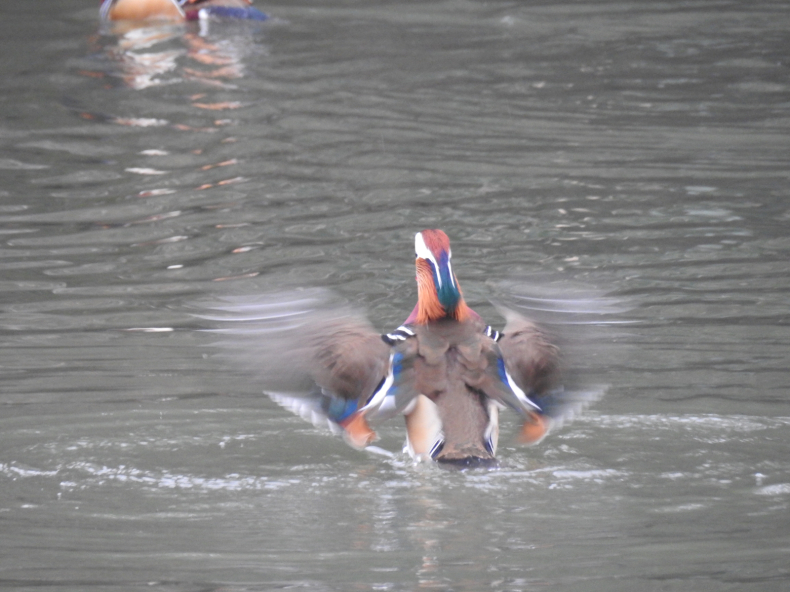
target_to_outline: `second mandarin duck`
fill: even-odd
[[[258,20],[266,20],[267,16],[252,6],[252,0],[102,0],[100,6],[100,15],[103,20],[115,21],[122,20],[146,20],[155,19],[178,20],[196,20],[204,16],[212,16]]]
[[[281,294],[267,299],[230,301],[219,308],[227,315],[220,319],[242,323],[238,329],[220,329],[236,336],[237,357],[246,358],[248,366],[256,368],[267,393],[278,403],[318,425],[327,425],[354,447],[365,448],[376,439],[372,426],[399,414],[404,414],[407,434],[405,450],[417,461],[430,460],[464,467],[495,466],[499,432],[499,411],[507,408],[517,413],[522,422],[517,439],[523,444],[537,443],[554,427],[596,398],[601,393],[570,393],[561,387],[560,350],[536,324],[516,312],[500,308],[507,321],[502,333],[489,326],[466,303],[452,267],[450,243],[444,231],[431,229],[415,234],[417,305],[404,323],[393,332],[382,335],[376,332],[365,318],[343,306],[331,304],[331,294],[321,291]]]

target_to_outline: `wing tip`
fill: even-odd
[[[523,424],[517,436],[517,440],[520,444],[529,445],[538,444],[550,433],[571,422],[593,403],[601,399],[607,390],[607,386],[603,385],[581,391],[571,391],[559,390],[556,394],[550,395],[550,400],[546,402],[541,401],[544,412],[529,411]]]
[[[530,410],[518,434],[517,439],[520,444],[527,445],[535,445],[542,441],[550,431],[553,426],[553,422],[551,418],[545,415]]]
[[[378,438],[376,432],[371,428],[366,419],[364,413],[356,412],[338,424],[344,429],[344,438],[348,444],[357,449],[364,449],[370,444]]]

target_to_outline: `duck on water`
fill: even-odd
[[[515,311],[499,308],[507,322],[501,333],[485,323],[466,303],[453,268],[449,237],[442,230],[428,229],[415,234],[417,303],[405,322],[391,333],[379,334],[362,315],[332,301],[332,295],[320,289],[255,298],[229,299],[214,308],[223,314],[209,318],[224,321],[219,331],[230,335],[233,356],[255,371],[259,383],[274,401],[317,425],[327,426],[355,448],[365,448],[377,438],[372,426],[398,415],[406,417],[406,451],[417,461],[432,461],[464,468],[496,466],[500,410],[509,409],[522,419],[517,439],[524,444],[537,444],[552,430],[600,396],[600,391],[574,392],[563,389],[560,350],[537,324]]]

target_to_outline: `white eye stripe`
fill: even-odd
[[[417,233],[415,236],[415,248],[416,256],[424,259],[432,261],[435,265],[437,264],[436,260],[433,254],[427,246],[421,233]]]
[[[448,268],[451,285],[455,288],[455,280],[450,261],[450,254],[448,251],[448,257],[447,268]]]
[[[417,233],[415,237],[415,248],[416,256],[429,261],[434,265],[435,273],[438,284],[438,288],[442,288],[442,282],[439,265],[434,255],[427,246],[421,233]],[[448,250],[448,257],[447,266],[449,273],[451,285],[455,288],[455,281],[450,262],[451,254],[451,250]]]
[[[442,284],[438,264],[433,254],[427,246],[421,233],[417,233],[415,236],[415,251],[417,257],[430,261],[434,266],[436,272],[436,276],[440,289]]]

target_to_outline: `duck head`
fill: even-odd
[[[469,318],[469,309],[464,300],[451,264],[451,251],[449,239],[443,231],[435,229],[428,229],[417,233],[415,237],[416,265],[416,278],[418,286],[418,303],[416,309],[416,323],[423,324],[448,318],[463,321]]]

